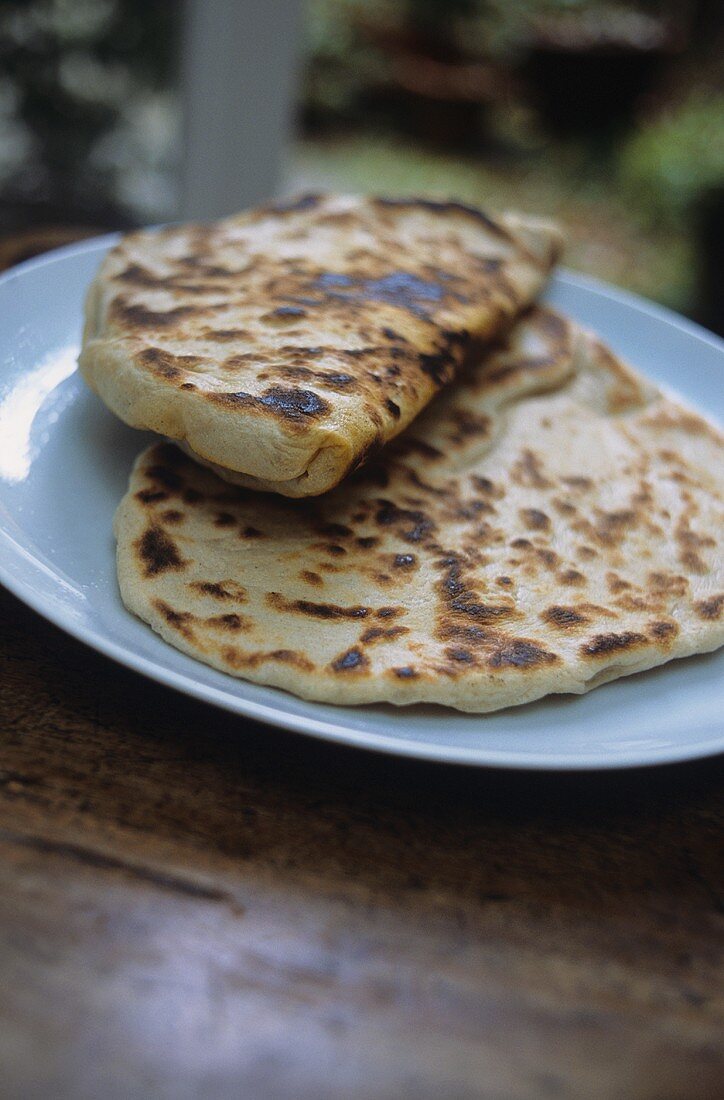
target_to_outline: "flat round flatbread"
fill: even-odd
[[[271,205],[210,225],[190,225],[127,234],[107,255],[88,293],[80,370],[88,383],[123,421],[183,442],[191,453],[234,482],[294,497],[319,494],[333,487],[377,448],[404,429],[452,375],[477,341],[493,338],[536,296],[561,250],[561,234],[552,224],[508,214],[497,218],[455,202],[308,195],[292,203]]]
[[[168,444],[153,447],[139,457],[116,519],[119,586],[127,606],[179,649],[235,676],[287,689],[301,696],[340,704],[436,702],[476,713],[527,702],[553,692],[579,692],[678,657],[714,649],[724,641],[724,560],[716,542],[723,520],[723,438],[706,420],[655,389],[614,357],[600,341],[548,310],[535,309],[514,329],[509,342],[450,387],[381,458],[324,498],[299,502],[233,488]]]

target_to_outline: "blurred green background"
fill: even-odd
[[[720,332],[724,330],[724,2],[712,0],[309,0],[305,13],[296,139],[289,153],[284,189],[333,188],[404,193],[433,192],[484,204],[559,216],[570,233],[567,263],[679,309]],[[0,228],[59,220],[108,227],[163,219],[174,209],[180,129],[176,63],[182,5],[152,0],[0,0]]]

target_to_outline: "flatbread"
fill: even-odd
[[[267,206],[213,225],[196,225],[130,233],[107,255],[89,291],[80,370],[88,383],[124,422],[182,441],[197,458],[215,465],[223,476],[240,484],[294,497],[319,494],[333,487],[375,449],[404,429],[455,371],[475,341],[494,337],[536,296],[560,251],[561,235],[552,224],[508,214],[495,219],[474,208],[451,202],[308,195],[291,203]]]
[[[536,309],[514,330],[509,343],[447,390],[384,455],[325,498],[297,502],[232,488],[167,444],[153,447],[139,458],[116,519],[119,586],[127,607],[180,649],[230,674],[336,704],[434,702],[483,713],[555,692],[584,692],[605,682],[687,655],[714,649],[724,641],[724,562],[716,541],[724,516],[722,493],[724,442],[715,427],[626,368],[600,341],[549,310]]]

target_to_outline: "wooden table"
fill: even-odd
[[[76,643],[2,592],[0,618],[0,1094],[14,1098],[230,1097],[325,1100],[373,1098],[703,1100],[722,1096],[724,885],[722,873],[722,760],[629,773],[545,776],[439,767],[338,748],[241,721],[152,684]]]

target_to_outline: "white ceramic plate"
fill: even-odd
[[[561,696],[486,716],[471,716],[436,707],[393,708],[388,706],[342,708],[305,702],[281,691],[238,681],[178,653],[124,609],[117,590],[111,522],[135,456],[145,445],[148,437],[121,424],[87,391],[75,371],[84,292],[112,236],[60,250],[20,266],[0,278],[0,580],[20,598],[53,623],[117,661],[160,682],[241,715],[322,738],[413,757],[475,765],[549,769],[593,769],[652,764],[708,756],[724,750],[724,651],[672,663],[662,668],[614,682],[584,696]],[[587,278],[564,272],[554,279],[548,300],[598,332],[624,357],[659,381],[677,389],[692,404],[721,419],[724,415],[724,343],[674,314]]]

